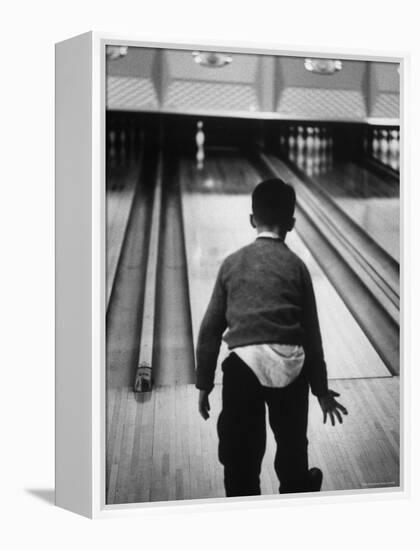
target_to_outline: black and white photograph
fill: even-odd
[[[400,447],[400,375],[405,367],[400,360],[400,262],[402,258],[400,190],[400,61],[396,58],[343,55],[280,54],[230,48],[140,47],[122,43],[106,45],[106,144],[106,392],[106,505],[247,497],[259,498],[355,492],[390,491],[401,488]]]

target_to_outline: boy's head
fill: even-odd
[[[296,196],[294,189],[291,185],[287,184],[279,178],[274,178],[263,181],[256,186],[252,194],[252,209],[251,224],[255,227],[262,227],[281,230],[280,232],[285,233],[292,230],[295,222],[294,215]]]

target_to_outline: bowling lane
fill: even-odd
[[[250,193],[261,178],[247,161],[241,155],[212,153],[206,159],[203,171],[197,171],[194,160],[186,158],[180,159],[180,178],[183,188],[182,199],[188,267],[188,273],[194,341],[196,343],[199,326],[209,299],[220,263],[226,255],[253,240],[256,234],[249,224],[250,202]],[[310,253],[296,233],[292,232],[287,238],[287,243],[306,263],[312,275],[316,295],[328,369],[330,379],[389,377],[389,372]],[[224,343],[219,359],[219,365],[228,351]],[[220,368],[216,380],[220,383]]]
[[[389,254],[399,262],[400,218],[399,184],[396,180],[387,181],[364,167],[351,162],[336,162],[327,167],[317,166],[316,157],[312,156],[311,159],[304,158],[296,165],[301,169],[332,198],[339,207]]]

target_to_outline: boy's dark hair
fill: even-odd
[[[259,223],[270,226],[278,226],[287,231],[293,227],[293,219],[296,200],[296,196],[294,188],[279,178],[274,178],[263,181],[256,186],[252,194],[252,210]]]

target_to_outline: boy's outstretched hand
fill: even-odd
[[[346,416],[348,413],[347,409],[338,402],[336,401],[335,397],[338,397],[340,394],[332,390],[328,390],[326,394],[318,397],[318,400],[323,413],[323,423],[325,424],[327,421],[327,415],[329,415],[331,422],[334,427],[335,423],[335,419],[334,417],[335,415],[341,424],[343,421],[341,413]]]
[[[208,395],[209,397],[209,392],[205,390],[200,390],[199,393],[199,411],[202,417],[206,420],[209,418],[210,405]]]

